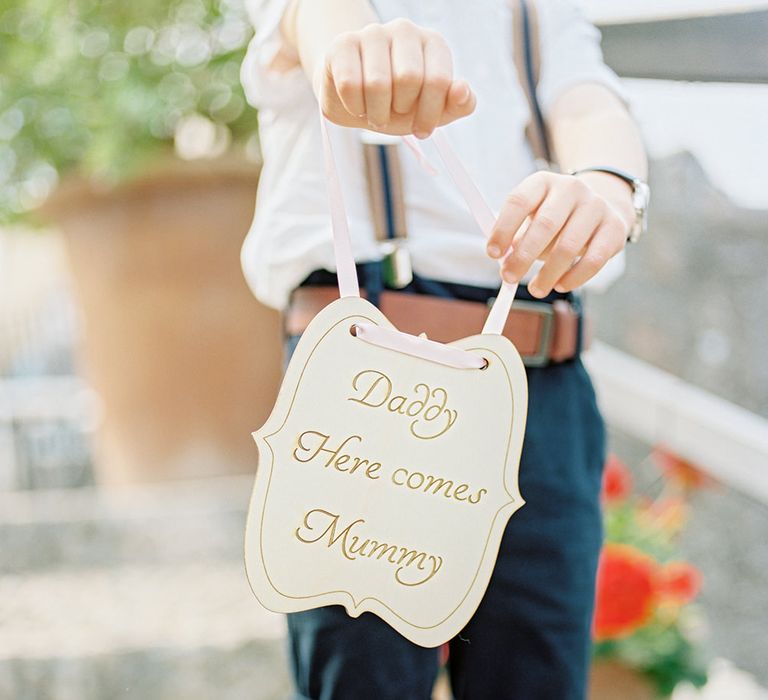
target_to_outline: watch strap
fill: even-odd
[[[625,181],[634,189],[635,185],[642,182],[640,179],[624,170],[610,166],[591,166],[569,171],[568,175],[577,175],[588,172],[602,172],[613,175]]]

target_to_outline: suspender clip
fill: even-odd
[[[406,247],[400,243],[398,239],[392,239],[382,243],[382,247],[384,255],[382,262],[382,275],[385,286],[394,289],[402,289],[411,283],[413,279],[413,272],[410,253]]]

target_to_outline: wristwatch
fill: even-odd
[[[568,175],[576,175],[587,172],[603,172],[616,176],[630,185],[633,195],[633,205],[635,212],[635,220],[630,230],[627,238],[628,242],[636,243],[647,228],[647,211],[650,198],[650,189],[647,183],[635,176],[620,169],[608,166],[592,166],[570,171]]]

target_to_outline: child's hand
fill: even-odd
[[[501,272],[507,282],[518,282],[537,259],[547,261],[527,286],[533,296],[544,297],[554,289],[560,292],[570,291],[583,284],[597,273],[611,257],[624,248],[634,215],[630,188],[612,175],[592,173],[577,177],[539,171],[527,177],[507,196],[487,245],[488,254],[494,258],[504,258]]]
[[[323,114],[332,121],[343,126],[359,127],[396,135],[411,134],[424,139],[437,127],[468,115],[474,111],[476,100],[468,84],[462,80],[454,80],[450,49],[441,35],[432,30],[422,28],[405,19],[399,19],[385,24],[371,24],[359,31],[345,33],[335,39],[326,54],[324,64],[316,77],[321,87]]]

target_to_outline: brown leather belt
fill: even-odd
[[[567,300],[556,300],[552,303],[521,300],[516,300],[509,314],[503,334],[513,342],[527,367],[536,367],[571,359],[579,353],[579,314]],[[425,333],[432,340],[447,342],[480,333],[488,313],[489,306],[482,302],[386,290],[380,293],[380,309],[395,327],[404,332],[415,334]],[[295,289],[284,318],[285,330],[290,335],[300,335],[317,313],[339,296],[338,288],[329,286],[306,286]],[[585,323],[582,344],[584,349],[589,346]]]

